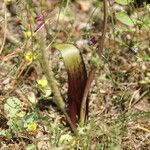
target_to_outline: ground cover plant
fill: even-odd
[[[0,149],[47,150],[51,149],[68,150],[72,149],[107,150],[116,150],[127,149],[146,150],[150,149],[150,62],[150,6],[149,1],[117,0],[52,0],[25,0],[0,0],[0,95]]]

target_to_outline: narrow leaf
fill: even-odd
[[[135,20],[131,19],[127,14],[123,12],[120,12],[116,14],[116,16],[117,20],[118,20],[122,23],[129,26],[134,26],[135,24]]]

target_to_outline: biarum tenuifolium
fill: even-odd
[[[87,74],[85,65],[82,57],[79,50],[73,45],[71,44],[58,44],[56,43],[52,46],[55,48],[60,52],[64,62],[65,68],[67,72],[68,78],[68,113],[72,123],[73,127],[76,128],[78,123],[86,121],[88,114],[88,105],[89,105],[87,96],[86,98],[85,96],[84,103],[83,100],[83,95],[85,88],[87,80]],[[82,114],[81,112],[82,109]],[[81,103],[83,102],[83,104]]]
[[[37,80],[37,87],[40,92],[42,92],[42,93],[44,97],[48,97],[51,93],[52,92],[50,86],[49,88],[47,80],[45,76],[44,75],[41,79]]]

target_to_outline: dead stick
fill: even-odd
[[[103,0],[104,15],[103,24],[102,36],[100,36],[98,41],[99,45],[98,43],[98,50],[97,52],[99,56],[100,58],[101,56],[104,45],[106,33],[107,28],[107,24],[108,12],[107,0]]]
[[[87,99],[90,87],[94,77],[95,73],[97,69],[95,66],[90,72],[86,83],[85,89],[83,95],[81,106],[80,117],[80,121],[79,121],[81,125],[83,125],[85,120],[86,112],[87,111],[86,108],[87,110],[86,105]]]

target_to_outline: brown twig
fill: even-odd
[[[0,54],[1,54],[5,45],[7,34],[7,16],[6,5],[4,9],[5,9],[5,14],[4,27],[4,36],[2,44],[0,50]]]
[[[107,0],[103,0],[104,14],[103,25],[102,34],[99,38],[98,43],[98,50],[97,52],[99,56],[100,58],[101,56],[104,45],[106,33],[107,28],[107,24],[108,12]]]
[[[80,115],[80,121],[79,122],[82,126],[84,124],[86,113],[88,108],[86,108],[87,106],[86,102],[87,104],[87,99],[90,87],[94,77],[95,73],[97,69],[95,66],[92,70],[91,68],[91,70],[88,77],[85,88],[83,95],[81,106]]]

